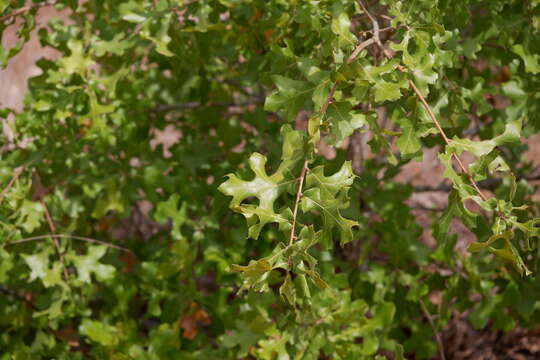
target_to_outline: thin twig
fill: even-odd
[[[337,80],[333,85],[328,95],[326,100],[321,109],[321,113],[323,117],[326,113],[330,103],[331,103],[336,89],[337,87]]]
[[[22,7],[7,14],[1,17],[0,18],[0,23],[2,23],[7,20],[23,14],[33,9],[34,8],[39,8],[45,6],[51,5],[55,5],[57,1],[53,1],[49,0],[51,1],[46,1],[42,3],[36,3]]]
[[[25,168],[25,166],[21,166],[14,169],[14,174],[13,176],[7,185],[6,188],[4,188],[0,194],[0,204],[6,195],[15,182],[19,177],[21,175]]]
[[[131,250],[114,244],[108,243],[104,241],[91,238],[66,234],[52,234],[48,235],[43,235],[26,238],[12,242],[6,244],[6,246],[15,245],[28,242],[42,240],[49,238],[63,238],[77,240],[104,245],[108,247],[130,253],[134,253]]]
[[[370,38],[357,45],[356,47],[346,61],[347,64],[351,64],[358,56],[363,49],[372,44],[376,42],[374,38]]]
[[[295,228],[298,209],[299,204],[302,194],[303,185],[304,181],[305,175],[308,169],[308,165],[309,161],[307,158],[304,162],[300,176],[299,181],[298,189],[297,191],[296,198],[293,211],[293,219],[290,236],[289,241],[289,245],[290,247],[293,243],[295,236]]]
[[[54,235],[57,232],[56,227],[53,221],[48,208],[42,197],[40,201],[43,206],[45,210],[45,216],[47,220],[51,233],[52,233],[50,237],[51,237],[56,250],[63,267],[63,272],[65,280],[68,280],[69,276],[67,269],[63,252],[61,250],[60,244],[58,240]]]
[[[383,32],[386,32],[392,30],[396,30],[400,28],[404,28],[407,26],[403,25],[398,25],[396,26],[390,26],[383,28],[379,29],[379,34]],[[366,31],[362,31],[359,33],[363,35],[366,34],[373,34],[373,30],[364,30]]]
[[[209,103],[193,102],[173,104],[157,104],[153,111],[160,112],[164,112],[174,110],[185,110],[194,109],[202,107],[227,107],[244,106],[255,105],[264,103],[264,101],[260,99],[250,100],[252,101],[238,102],[219,102]]]
[[[419,301],[423,312],[425,316],[430,324],[435,334],[435,338],[438,345],[441,360],[446,360],[445,355],[445,353],[442,339],[439,333],[431,315],[428,310],[423,301],[423,300],[420,299]]]
[[[450,141],[446,134],[442,128],[439,122],[436,118],[434,114],[426,100],[414,83],[412,80],[409,80],[409,84],[415,93],[424,106],[426,110],[436,126],[443,139],[448,146],[450,143]]]

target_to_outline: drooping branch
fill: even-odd
[[[446,144],[450,145],[451,142],[443,129],[425,98],[412,80],[409,80],[409,85],[426,110]],[[377,21],[369,12],[361,0],[356,0],[368,18],[371,20],[373,28],[373,37],[376,43],[387,58],[391,58],[391,56],[380,41],[379,31],[380,27]],[[478,194],[484,201],[488,200],[487,196],[482,191],[467,168],[456,154],[451,155],[455,160],[461,169],[463,174],[465,174],[473,187]],[[398,68],[403,72],[403,66]]]

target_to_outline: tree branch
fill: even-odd
[[[50,5],[55,5],[57,1],[49,0],[42,3],[33,3],[33,4],[22,7],[13,11],[12,12],[0,17],[0,23],[6,22],[5,21],[23,14],[35,8],[39,8]]]
[[[374,40],[377,45],[381,50],[386,57],[389,58],[391,57],[387,50],[383,45],[380,39],[380,27],[377,21],[370,13],[367,9],[366,7],[361,0],[357,0],[358,3],[366,15],[370,20],[372,23],[373,31],[373,36]]]

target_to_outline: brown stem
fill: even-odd
[[[55,225],[53,221],[48,208],[43,198],[40,201],[43,206],[44,206],[45,212],[45,216],[47,220],[50,230],[52,234],[48,237],[51,237],[56,250],[63,267],[63,272],[65,280],[69,279],[69,275],[65,262],[64,255],[61,250],[60,245],[58,238],[54,236],[57,230]]]
[[[321,109],[321,113],[323,117],[325,115],[330,104],[333,98],[335,91],[337,87],[337,80],[333,85],[328,95],[326,100]]]
[[[295,236],[295,228],[298,209],[299,204],[302,194],[303,185],[304,181],[305,175],[308,169],[308,165],[309,161],[306,159],[304,162],[300,176],[299,180],[299,184],[293,211],[293,219],[290,236],[289,241],[289,245],[290,247],[293,243]]]
[[[428,113],[430,117],[436,126],[443,139],[447,145],[450,145],[451,141],[447,136],[441,126],[439,121],[438,121],[426,100],[412,80],[409,80],[409,84],[412,89],[421,102]],[[466,166],[462,162],[460,158],[455,153],[451,156],[455,159],[462,171],[468,178],[470,182],[479,195],[484,201],[488,200],[487,196],[481,191],[478,185],[471,174]]]
[[[375,39],[374,38],[370,38],[357,45],[349,57],[347,59],[345,63],[350,64],[357,58],[361,51],[371,44],[375,43]]]
[[[431,315],[428,310],[423,301],[420,298],[420,303],[422,310],[424,314],[431,326],[435,334],[435,338],[438,345],[439,355],[440,353],[441,360],[446,360],[445,355],[445,353],[442,339],[439,333]]]

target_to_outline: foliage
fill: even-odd
[[[521,157],[527,147],[522,141],[540,131],[538,91],[540,1],[417,0],[413,1],[277,0],[42,1],[0,0],[0,34],[16,22],[20,39],[13,48],[0,47],[0,64],[7,66],[30,38],[42,6],[53,6],[67,14],[37,31],[41,44],[58,50],[59,59],[38,61],[41,74],[31,78],[23,112],[0,108],[4,129],[0,154],[0,337],[1,359],[52,358],[169,359],[377,359],[430,358],[437,354],[436,334],[444,329],[454,311],[467,311],[474,327],[510,330],[517,324],[530,327],[540,319],[538,204],[533,201],[532,166]],[[394,179],[405,164],[420,159],[426,148],[436,148],[452,188],[443,214],[432,213],[434,246],[420,240],[423,230],[407,202],[416,188]],[[356,165],[352,145],[357,133],[368,137],[372,156]],[[451,225],[457,219],[478,239],[463,252]],[[324,156],[323,148],[335,149],[336,157]]]

